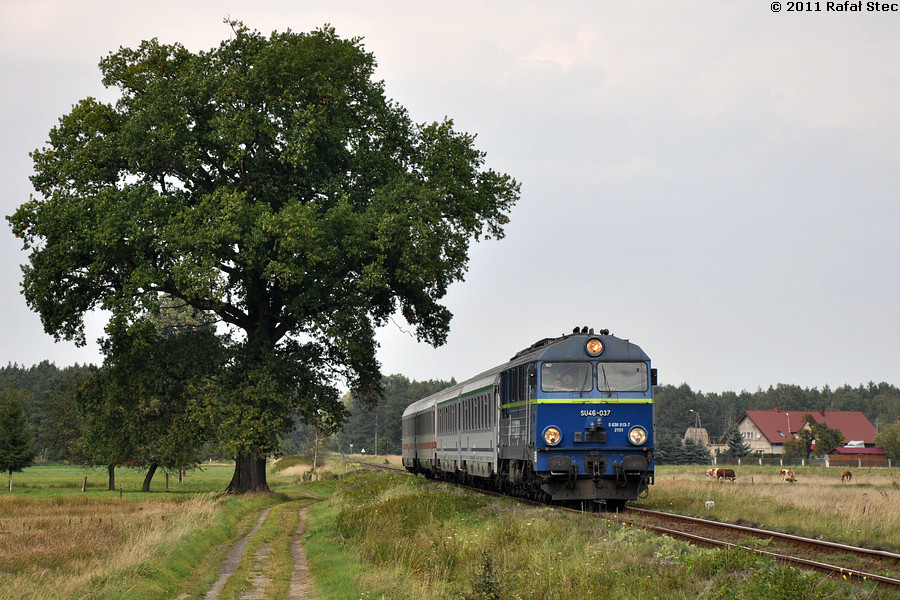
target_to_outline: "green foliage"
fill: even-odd
[[[900,460],[900,421],[891,425],[880,428],[875,440],[876,446],[884,449],[888,456],[893,460]]]
[[[807,459],[812,455],[823,456],[836,447],[844,444],[844,436],[841,431],[829,428],[826,424],[817,422],[812,416],[808,415],[805,418],[806,425],[795,435],[795,439],[785,443],[785,453],[789,456],[800,456]]]
[[[695,464],[710,464],[711,456],[707,448],[700,443],[690,439],[684,439],[673,436],[666,436],[661,438],[657,438],[654,453],[656,465]]]
[[[472,579],[472,593],[468,596],[468,600],[500,600],[502,597],[502,586],[500,576],[497,570],[493,556],[489,551],[483,551],[476,565]]]
[[[815,423],[811,427],[815,441],[814,455],[819,456],[823,456],[827,454],[836,447],[843,445],[845,441],[843,433],[839,430],[830,428],[824,423]]]
[[[165,325],[146,319],[122,330],[107,328],[113,332],[105,346],[104,380],[112,400],[128,407],[129,421],[135,424],[128,433],[132,436],[133,450],[130,460],[133,465],[146,466],[158,465],[169,470],[190,469],[200,461],[199,450],[210,434],[207,398],[214,393],[213,379],[222,367],[225,359],[221,343],[212,328],[202,325],[192,328],[185,314],[181,313],[173,319],[178,325]]]
[[[115,105],[84,98],[50,132],[47,147],[33,151],[35,196],[6,218],[29,254],[22,282],[26,301],[41,317],[45,330],[58,338],[84,343],[83,315],[98,307],[110,311],[115,319],[131,324],[158,307],[162,293],[209,313],[241,334],[219,403],[218,433],[233,455],[251,459],[272,452],[295,411],[304,420],[324,409],[339,423],[343,416],[336,387],[343,380],[364,399],[379,397],[381,376],[375,356],[375,330],[398,310],[414,328],[418,339],[437,345],[446,341],[451,314],[439,301],[467,269],[469,243],[485,238],[503,238],[508,213],[519,197],[519,184],[509,176],[484,168],[485,154],[474,147],[474,135],[456,132],[451,121],[415,125],[402,107],[386,98],[382,82],[374,80],[375,60],[358,38],[342,40],[330,26],[309,33],[275,32],[268,38],[232,21],[233,36],[208,52],[191,53],[180,44],[164,45],[154,39],[110,54],[100,62],[104,84],[120,93]]]
[[[369,404],[352,393],[343,398],[348,414],[346,423],[337,438],[337,446],[341,451],[348,452],[352,443],[355,453],[365,448],[368,453],[372,453],[377,448],[379,454],[398,454],[401,447],[401,430],[400,425],[403,412],[410,403],[456,384],[455,380],[445,381],[438,380],[412,381],[402,375],[394,374],[383,378],[381,383],[384,393],[382,400],[376,405]],[[377,447],[374,443],[378,439]]]
[[[793,385],[779,384],[765,390],[715,393],[705,393],[692,390],[687,384],[658,386],[654,390],[654,401],[656,413],[656,438],[664,436],[683,437],[688,427],[694,426],[697,413],[702,417],[702,425],[709,433],[711,441],[720,440],[746,410],[770,410],[777,407],[783,410],[832,411],[860,411],[874,424],[893,423],[900,415],[900,389],[888,383],[869,384],[856,387],[844,386],[833,390],[828,387],[808,389]]]
[[[85,463],[85,458],[81,452],[81,440],[83,433],[83,424],[79,418],[75,398],[79,390],[86,384],[94,369],[90,367],[73,367],[61,371],[55,376],[53,386],[49,394],[42,426],[39,451],[43,453],[47,460]]]
[[[27,420],[21,392],[8,386],[0,391],[0,472],[11,473],[21,471],[32,462],[34,455],[31,446],[31,433]]]
[[[746,443],[738,430],[734,429],[728,436],[726,440],[727,444],[727,448],[725,454],[734,458],[741,458],[749,454],[751,450],[750,444]]]

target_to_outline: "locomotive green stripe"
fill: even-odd
[[[499,408],[505,409],[523,406],[530,404],[594,404],[601,403],[624,404],[652,404],[654,400],[647,398],[639,398],[633,399],[631,398],[617,399],[588,398],[590,399],[537,399],[506,404],[502,404]]]

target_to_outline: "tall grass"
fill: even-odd
[[[125,502],[75,497],[68,501],[60,499],[35,499],[25,502],[20,498],[0,497],[0,520],[4,524],[0,541],[0,571],[3,575],[2,593],[8,598],[67,598],[100,596],[110,576],[141,568],[164,545],[177,545],[187,533],[199,527],[209,527],[220,508],[218,499],[211,496],[202,496],[181,503],[176,507],[169,503],[147,502]]]
[[[338,485],[327,511],[313,518],[311,537],[331,546],[330,554],[310,556],[314,572],[322,572],[318,560],[334,561],[335,551],[353,559],[353,579],[324,585],[325,598],[353,598],[505,600],[592,598],[654,599],[659,598],[820,598],[885,597],[776,564],[744,550],[717,551],[701,549],[617,523],[587,515],[575,518],[547,508],[524,507],[505,499],[498,500],[472,495],[451,487],[388,474],[364,472],[352,475]]]
[[[120,490],[106,491],[105,471],[90,472],[86,493],[81,491],[85,471],[74,467],[32,467],[15,476],[13,493],[0,493],[0,599],[121,598],[151,600],[202,598],[219,574],[223,557],[258,519],[262,508],[273,508],[261,529],[248,543],[245,558],[221,597],[237,599],[258,591],[267,600],[284,597],[291,577],[290,535],[297,529],[299,505],[310,501],[307,492],[331,499],[309,506],[305,540],[310,573],[319,599],[513,600],[587,598],[873,598],[889,597],[777,565],[747,552],[703,550],[616,523],[587,516],[573,518],[545,508],[523,507],[509,500],[486,498],[416,478],[369,471],[339,472],[340,477],[306,484],[291,468],[269,474],[273,495],[222,496],[233,469],[225,464],[189,474],[183,485],[171,478],[168,492],[158,476],[150,493],[141,493],[142,474],[125,470],[116,475]],[[697,466],[661,469],[646,504],[705,515],[704,501],[715,500],[714,518],[765,523],[810,535],[868,540],[887,547],[897,547],[897,486],[891,474],[854,472],[854,485],[842,485],[831,471],[798,470],[798,483],[786,484],[770,471],[741,467],[736,484],[711,482]]]
[[[736,468],[738,477],[734,483],[714,481],[706,477],[704,467],[666,467],[660,470],[648,498],[640,502],[644,506],[734,522],[766,525],[788,533],[826,539],[843,543],[900,552],[900,488],[897,484],[898,470],[878,469],[856,470],[852,484],[840,483],[840,473],[844,469],[829,469],[822,467],[794,468],[797,478],[795,483],[782,482],[777,468],[750,466]],[[716,504],[711,511],[705,508],[706,500]]]
[[[0,597],[7,599],[133,598],[173,598],[185,591],[208,589],[218,572],[220,561],[230,543],[262,507],[285,501],[277,495],[234,497],[206,490],[223,490],[232,472],[227,465],[189,474],[184,485],[170,479],[170,492],[140,493],[141,474],[127,471],[117,477],[122,491],[106,491],[104,477],[95,472],[97,483],[81,493],[84,471],[75,467],[44,466],[27,468],[14,482],[14,493],[0,493]]]

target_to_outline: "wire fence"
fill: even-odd
[[[812,457],[808,459],[797,457],[770,457],[748,456],[741,458],[726,457],[718,454],[712,461],[712,465],[730,465],[734,466],[747,465],[774,466],[808,466],[874,468],[893,468],[895,462],[886,457],[869,457],[865,458],[849,457]]]

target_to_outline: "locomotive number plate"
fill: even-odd
[[[606,417],[611,415],[611,410],[607,409],[601,410],[594,409],[590,410],[580,410],[580,417]]]

